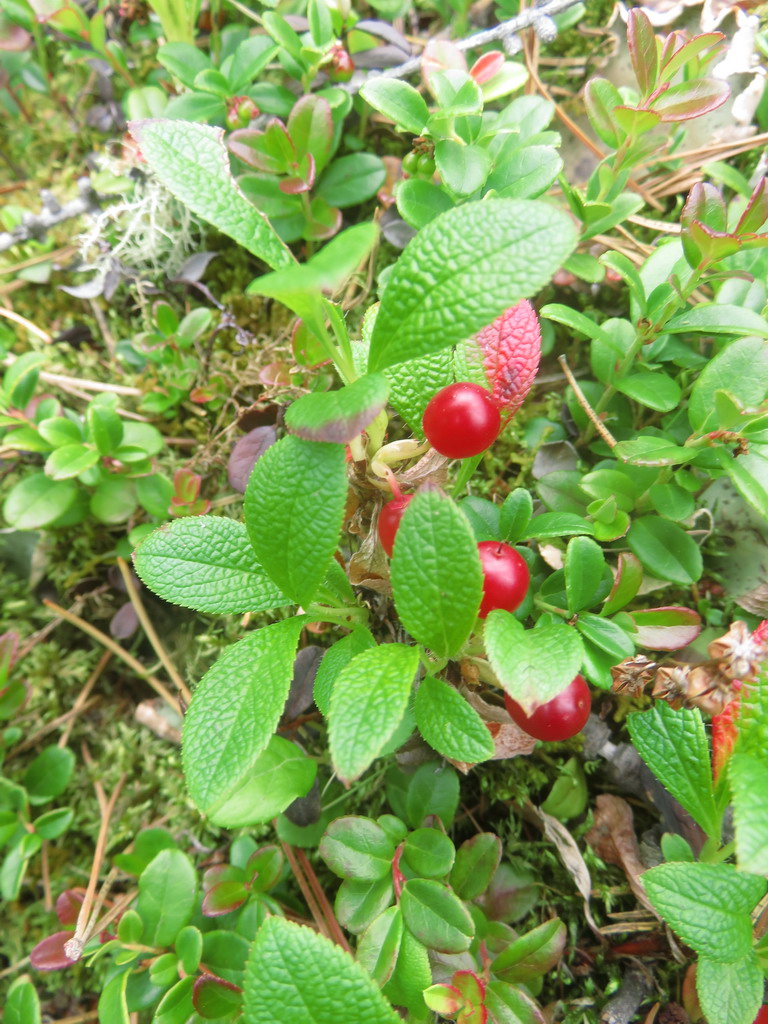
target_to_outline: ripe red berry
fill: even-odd
[[[479,617],[484,618],[494,609],[501,609],[511,612],[518,608],[526,596],[530,581],[530,574],[524,558],[510,545],[496,541],[485,541],[478,544],[478,551],[483,572],[483,597],[479,612]]]
[[[379,513],[378,524],[378,534],[381,544],[388,556],[392,556],[395,537],[403,515],[413,495],[405,495],[394,499],[385,504]]]
[[[580,732],[586,723],[590,713],[591,697],[587,683],[581,675],[576,675],[567,688],[552,700],[540,706],[529,716],[517,702],[505,693],[505,702],[508,713],[520,728],[536,739],[550,742],[567,740]]]
[[[768,1024],[768,1004],[762,1006],[759,1012],[753,1023],[754,1024]]]
[[[466,458],[481,453],[493,443],[499,433],[501,422],[499,410],[493,403],[490,392],[475,383],[463,382],[445,387],[431,399],[425,410],[423,418],[423,428],[426,438],[439,453],[451,458]]]
[[[341,46],[335,46],[331,52],[331,60],[328,72],[330,80],[334,82],[346,82],[351,79],[355,69],[355,65],[348,51]]]

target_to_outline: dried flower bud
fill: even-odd
[[[760,669],[761,663],[768,658],[768,647],[757,631],[753,636],[744,621],[736,621],[731,626],[727,634],[711,642],[708,647],[709,655],[719,663],[720,670],[731,679],[748,681],[756,676]]]
[[[625,660],[610,670],[613,680],[613,691],[619,693],[626,693],[634,697],[640,696],[648,683],[652,681],[658,665],[643,655],[637,655]]]
[[[652,696],[665,700],[674,708],[678,709],[682,707],[687,699],[691,666],[687,665],[676,665],[672,666],[664,666],[658,669],[652,692]]]

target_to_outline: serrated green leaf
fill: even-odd
[[[284,606],[290,602],[266,574],[256,559],[244,525],[233,520],[217,516],[196,516],[176,520],[157,529],[142,542],[134,557],[136,572],[147,587],[166,601],[200,611],[221,614],[256,612]]]
[[[566,592],[569,612],[575,613],[590,607],[594,604],[602,581],[605,565],[603,552],[599,545],[586,536],[577,536],[570,540],[566,549],[564,565]]]
[[[389,384],[384,374],[367,374],[347,386],[335,391],[307,394],[289,407],[285,419],[286,425],[291,433],[308,441],[348,443],[356,437],[376,418],[386,405],[389,392]]]
[[[245,1024],[274,1024],[277,1006],[281,1024],[398,1024],[400,1018],[389,1005],[368,973],[338,946],[309,928],[299,926],[278,917],[270,917],[260,928],[249,955],[244,986]],[[340,1000],[340,992],[348,996]]]
[[[336,642],[324,655],[317,672],[314,683],[314,699],[318,708],[324,716],[328,717],[332,690],[336,679],[342,670],[358,654],[377,645],[369,630],[363,627],[357,627],[347,636]]]
[[[305,619],[296,617],[254,631],[226,650],[198,684],[185,717],[183,755],[185,775],[191,796],[202,813],[212,817],[248,780],[258,757],[265,748],[279,720],[289,692],[297,643]]]
[[[385,372],[391,384],[389,401],[391,405],[415,434],[423,438],[422,423],[423,413],[430,399],[444,387],[454,382],[454,358],[450,347],[388,368]]]
[[[653,516],[646,516],[634,521],[628,532],[627,542],[631,550],[640,560],[649,573],[658,578],[683,585],[694,583],[701,577],[703,566],[701,550],[696,542],[682,527],[668,520]]]
[[[737,871],[734,866],[725,864],[713,865],[698,863],[673,862],[661,865],[643,873],[642,882],[646,892],[654,907],[684,941],[702,955],[720,963],[731,963],[750,954],[752,947],[752,929],[750,913],[764,894],[768,884],[765,879]]]
[[[700,957],[696,967],[696,988],[701,1008],[710,1024],[753,1024],[762,1003],[764,979],[756,957],[753,953],[731,963],[721,963],[706,957]]]
[[[391,578],[396,607],[404,626],[413,637],[440,656],[449,657],[457,653],[469,636],[477,617],[482,594],[482,572],[476,543],[469,524],[453,501],[439,491],[417,493],[408,506],[396,535],[391,566]]]
[[[340,778],[347,782],[359,777],[382,750],[404,716],[419,661],[418,648],[397,644],[383,644],[355,656],[336,678],[331,695],[329,713],[329,744],[333,765]]]
[[[709,836],[719,838],[720,819],[715,805],[708,744],[701,712],[697,709],[674,710],[664,702],[658,702],[650,710],[630,715],[626,721],[634,744],[644,761],[659,780],[700,825]]]
[[[143,923],[143,940],[146,945],[164,947],[173,943],[179,931],[188,924],[193,912],[197,894],[197,879],[195,869],[187,856],[179,850],[167,849],[157,854],[139,878],[139,893],[136,909]]]
[[[247,532],[257,557],[273,581],[286,595],[302,605],[308,605],[324,578],[339,541],[347,490],[344,448],[340,445],[307,441],[287,435],[268,449],[256,464],[247,484],[244,508]]]
[[[731,757],[728,770],[733,801],[736,849],[737,858],[740,869],[762,875],[768,874],[768,763],[765,758],[738,752]]]
[[[415,717],[421,735],[432,748],[444,757],[473,764],[492,758],[495,751],[493,740],[487,727],[478,714],[457,691],[454,687],[433,677],[426,677],[420,684],[415,701]]]
[[[400,904],[406,926],[413,936],[427,947],[445,953],[460,953],[468,949],[474,935],[475,929],[471,916],[456,895],[446,886],[437,881],[417,878],[406,882],[401,894]]]
[[[529,715],[538,706],[551,700],[568,686],[579,671],[584,655],[581,639],[574,629],[561,622],[546,625],[539,628],[526,630],[511,613],[499,610],[490,613],[486,621],[485,640],[488,658],[501,686]]]
[[[572,221],[562,212],[540,201],[509,199],[468,203],[446,212],[427,224],[407,246],[390,275],[374,328],[369,358],[369,369],[378,370],[461,342],[486,326],[511,305],[542,288],[575,246],[576,234]]]
[[[170,192],[196,214],[236,241],[253,254],[275,269],[295,262],[293,257],[262,213],[246,199],[231,176],[228,155],[223,143],[224,133],[221,128],[192,122],[158,119],[130,122],[129,128],[150,168]]]
[[[210,815],[210,820],[215,824],[230,828],[243,827],[270,821],[282,812],[297,799],[306,796],[312,788],[317,772],[317,762],[305,754],[296,744],[275,735],[270,738],[266,746],[253,762],[247,775],[238,787]]]

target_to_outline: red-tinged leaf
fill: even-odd
[[[742,242],[736,237],[726,232],[714,231],[695,220],[689,227],[689,236],[705,260],[710,261],[724,258],[739,251]]]
[[[61,970],[72,966],[75,961],[66,955],[63,948],[73,937],[73,931],[60,931],[45,938],[34,947],[30,954],[30,963],[36,970],[45,971]]]
[[[695,118],[716,109],[726,102],[730,94],[730,88],[726,82],[714,79],[699,79],[672,86],[653,101],[652,107],[661,117],[662,123],[679,122]]]
[[[488,1018],[488,1011],[484,1005],[476,1006],[474,1004],[465,1007],[460,1013],[456,1019],[456,1024],[487,1024]]]
[[[451,984],[460,991],[465,1000],[477,1006],[483,1003],[485,995],[485,983],[473,971],[467,970],[455,972],[451,979]]]
[[[454,986],[442,984],[438,984],[430,987],[423,992],[423,998],[429,1008],[443,1016],[452,1016],[458,1013],[464,1004],[463,996]]]
[[[294,195],[309,192],[311,187],[309,183],[305,181],[300,177],[294,177],[283,180],[279,184],[279,190],[285,194]]]
[[[533,307],[526,299],[507,310],[490,325],[478,333],[475,339],[482,353],[484,367],[491,390],[494,403],[498,406],[502,416],[510,417],[519,409],[531,388],[538,369],[541,351],[541,337],[538,319]]]
[[[738,734],[738,719],[740,711],[740,694],[727,705],[721,713],[712,717],[712,757],[713,773],[716,780],[725,767],[733,751]]]
[[[722,195],[716,187],[708,183],[695,183],[690,191],[680,216],[681,223],[684,228],[688,228],[695,220],[715,232],[725,232],[727,224],[727,215],[726,206]]]
[[[685,38],[682,32],[678,31],[673,31],[665,38],[660,55],[660,68],[662,72],[673,58],[675,54],[680,52],[685,44]]]
[[[467,64],[464,55],[455,44],[447,40],[430,40],[422,52],[421,61],[421,76],[423,85],[428,89],[430,88],[429,81],[431,74],[436,71],[454,69],[467,71]]]
[[[701,55],[719,45],[725,38],[724,34],[719,32],[712,32],[697,35],[687,42],[680,43],[680,33],[674,33],[678,38],[673,52],[666,56],[662,52],[660,80],[667,82],[671,81],[675,74],[696,57]]]
[[[650,21],[642,9],[636,7],[629,10],[627,29],[627,40],[634,72],[643,97],[648,95],[655,87],[659,69],[659,47]]]
[[[177,503],[189,503],[197,499],[199,493],[202,480],[199,475],[189,470],[183,469],[175,471],[174,478],[174,501]]]
[[[75,925],[84,897],[84,889],[69,889],[62,892],[57,899],[55,908],[57,917],[62,925]]]
[[[196,979],[193,987],[192,1002],[198,1014],[205,1019],[211,1019],[215,1020],[232,1014],[242,1003],[242,989],[236,985],[216,976],[208,974],[204,974]]]
[[[243,869],[226,863],[219,863],[208,868],[204,871],[202,882],[204,891],[207,891],[215,885],[223,881],[234,881],[244,882],[246,877]]]
[[[754,189],[746,207],[738,222],[735,230],[735,234],[753,234],[758,232],[768,218],[768,179],[762,177]]]
[[[497,75],[505,63],[505,55],[500,51],[491,51],[482,55],[473,65],[469,72],[470,76],[474,79],[477,84],[482,84],[489,81]]]
[[[680,606],[667,606],[632,612],[630,615],[638,629],[633,637],[640,646],[653,650],[678,650],[693,642],[702,630],[700,614],[689,608]]]
[[[271,425],[258,427],[250,431],[238,440],[230,455],[228,466],[228,479],[231,487],[244,494],[248,479],[257,461],[277,439],[276,429]]]
[[[242,906],[248,898],[248,893],[242,881],[226,880],[216,884],[206,892],[201,908],[204,916],[209,917],[220,916],[231,912]]]

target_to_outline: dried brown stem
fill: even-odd
[[[123,558],[118,557],[117,563],[130,599],[139,620],[155,652],[166,670],[167,674],[176,686],[187,705],[192,701],[192,693],[179,674],[161,642],[144,607],[129,567]]]
[[[58,616],[79,628],[120,658],[127,664],[159,694],[177,713],[181,715],[181,708],[178,701],[163,684],[153,675],[132,655],[124,648],[110,637],[80,617],[45,598],[43,603]]]
[[[326,938],[331,938],[328,925],[324,918],[321,909],[309,884],[298,862],[293,849],[289,844],[281,841],[281,846],[291,868],[318,929]]]
[[[569,367],[565,356],[561,355],[558,360],[569,383],[578,401],[597,431],[606,443],[612,448],[617,444],[616,440],[595,411],[589,403]]]
[[[311,864],[303,851],[297,847],[295,852],[298,860],[316,896],[331,934],[331,938],[343,949],[347,952],[352,952],[330,903],[323,889]]]

